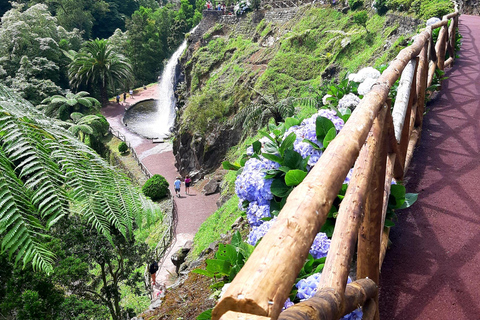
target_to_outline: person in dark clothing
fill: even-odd
[[[125,103],[127,98],[127,94],[125,91],[123,94],[123,99]]]
[[[152,282],[152,286],[155,286],[156,282],[156,272],[158,271],[159,267],[157,262],[155,261],[151,263],[149,267],[149,271],[151,275]]]
[[[120,95],[117,94],[116,99],[116,103],[119,104],[120,102]]]

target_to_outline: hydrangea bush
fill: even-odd
[[[307,174],[318,161],[324,151],[342,128],[352,112],[362,99],[357,90],[359,83],[378,78],[379,72],[371,68],[357,74],[351,79],[360,80],[356,82],[345,79],[337,86],[329,86],[328,95],[324,97],[323,102],[329,105],[329,109],[321,109],[308,119],[288,118],[278,126],[269,125],[270,132],[259,131],[264,137],[251,145],[238,164],[223,163],[224,169],[238,170],[235,186],[235,191],[239,199],[239,208],[245,212],[251,229],[247,239],[247,244],[255,247],[277,219],[276,217],[285,203],[288,196],[295,186],[301,183]],[[315,293],[323,266],[329,249],[338,207],[345,194],[352,175],[352,169],[348,172],[338,198],[334,202],[322,230],[316,236],[310,249],[307,262],[300,272],[296,288],[285,303],[285,309],[296,302],[310,298]],[[391,194],[385,226],[393,225],[394,210],[410,206],[416,199],[416,195],[405,194],[405,188],[400,185],[392,185]],[[362,319],[362,309],[358,309],[342,319]]]

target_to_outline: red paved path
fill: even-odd
[[[132,97],[128,97],[126,103],[122,101],[118,104],[112,102],[102,109],[102,112],[109,122],[111,127],[123,134],[135,150],[143,163],[153,175],[157,173],[162,175],[169,181],[172,194],[174,194],[173,185],[174,178],[179,175],[174,165],[174,156],[172,152],[172,147],[170,142],[156,144],[152,143],[151,140],[143,138],[136,134],[130,132],[121,122],[125,108],[140,101],[157,97],[159,94],[157,85],[153,85],[145,90],[141,90]],[[178,213],[178,223],[176,231],[176,241],[170,253],[165,260],[164,267],[157,275],[158,283],[166,282],[169,273],[175,272],[175,268],[170,259],[171,255],[188,240],[192,240],[199,227],[205,220],[209,216],[217,209],[216,202],[219,198],[219,194],[215,194],[206,196],[194,187],[190,187],[190,195],[186,195],[183,183],[181,189],[182,193],[182,198],[173,198],[177,205]]]
[[[447,72],[449,79],[445,81],[440,96],[432,103],[426,116],[420,145],[415,152],[408,178],[407,191],[420,193],[418,202],[407,211],[400,213],[399,220],[391,233],[392,246],[388,252],[382,269],[380,299],[380,319],[434,319],[439,320],[480,319],[480,133],[480,17],[461,15],[459,28],[463,38],[463,45],[454,67]]]

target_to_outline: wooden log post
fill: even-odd
[[[329,210],[347,174],[365,141],[377,113],[384,105],[390,88],[398,78],[408,61],[417,56],[428,39],[428,33],[423,32],[416,37],[412,45],[402,50],[380,77],[370,91],[363,99],[339,134],[330,144],[318,162],[301,184],[293,190],[274,224],[256,248],[213,311],[212,319],[217,320],[225,313],[230,310],[277,318],[303,264],[316,234],[325,221]]]
[[[382,136],[383,126],[381,123],[385,122],[385,115],[390,109],[385,106],[380,112],[375,120],[366,142],[361,150],[360,155],[356,161],[353,172],[345,197],[340,206],[330,248],[322,274],[319,285],[319,289],[326,288],[331,288],[337,292],[342,293],[344,292],[358,236],[358,231],[362,218],[365,203],[370,186],[373,173],[375,169],[373,165],[376,153],[378,149],[378,138]]]
[[[428,64],[427,53],[428,47],[424,46],[418,57],[419,57],[418,65],[417,70],[416,81],[417,87],[416,91],[418,96],[417,103],[417,113],[415,119],[415,126],[419,127],[422,126],[423,120],[423,115],[425,108],[425,103],[426,91],[428,72]]]
[[[344,300],[338,292],[330,288],[325,288],[320,290],[311,298],[289,308],[280,314],[279,320],[335,320],[365,304],[365,302],[373,298],[378,295],[378,287],[375,282],[370,279],[361,279],[346,285]]]
[[[359,233],[358,238],[357,267],[357,277],[372,279],[375,283],[379,284],[379,277],[381,244],[383,205],[386,165],[387,153],[387,145],[388,137],[385,122],[386,113],[380,118],[381,113],[379,113],[378,121],[374,123],[373,132],[377,132],[378,136],[375,137],[376,143],[374,160],[371,164],[375,170],[372,177],[365,207],[365,212]],[[374,319],[379,319],[378,309]],[[374,298],[378,306],[378,296]]]
[[[395,133],[395,137],[398,143],[401,143],[402,133],[403,129],[405,125],[409,125],[409,123],[404,123],[410,118],[407,114],[408,106],[412,100],[411,90],[413,86],[415,74],[417,63],[416,59],[412,59],[407,65],[403,71],[400,79],[395,102],[392,113],[393,120]]]
[[[445,60],[446,44],[447,28],[446,23],[441,28],[438,37],[437,42],[435,46],[435,50],[437,55],[437,60],[438,58],[437,65],[438,69],[442,70],[442,72],[445,68],[444,67]],[[441,88],[441,81],[438,89],[439,91]],[[441,22],[445,22],[447,21],[445,20]]]

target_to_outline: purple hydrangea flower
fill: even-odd
[[[309,252],[315,259],[319,259],[323,257],[326,257],[328,252],[330,248],[331,241],[327,236],[325,233],[321,232],[316,235],[316,236],[312,245]]]
[[[287,299],[284,304],[284,306],[282,310],[285,310],[294,305],[294,303],[289,299],[291,298],[287,298]]]
[[[317,273],[310,276],[305,279],[300,280],[296,285],[297,289],[297,296],[301,301],[306,300],[312,297],[317,291],[317,287],[319,283],[320,279],[321,273]],[[361,320],[363,313],[359,307],[351,313],[344,316],[340,319],[347,320]],[[349,276],[347,282],[348,283],[352,282]]]
[[[313,116],[302,121],[301,125],[290,127],[285,134],[285,137],[289,135],[293,131],[296,135],[296,139],[294,143],[294,150],[300,154],[304,159],[310,156],[308,163],[308,170],[317,163],[322,153],[320,150],[316,150],[311,144],[302,141],[306,139],[311,141],[321,147],[323,146],[323,142],[317,140],[316,135],[316,118],[320,116],[324,117],[332,121],[338,133],[344,127],[344,121],[338,117],[335,111],[327,109],[322,109],[317,113],[313,115]]]
[[[257,201],[254,201],[249,203],[249,205],[247,209],[247,217],[248,221],[251,226],[258,226],[264,222],[261,218],[266,218],[271,216],[270,213],[270,203],[268,202],[262,204],[257,203]]]
[[[311,275],[305,279],[301,279],[296,285],[297,289],[298,289],[297,293],[297,297],[302,301],[310,298],[316,293],[318,284],[320,280],[321,273],[316,273],[312,275]]]
[[[248,236],[247,243],[253,246],[255,246],[260,239],[264,236],[276,220],[276,216],[274,218],[268,221],[266,221],[258,226],[253,226]]]
[[[279,164],[261,157],[261,159],[252,158],[247,161],[241,174],[237,178],[235,182],[235,191],[241,202],[246,200],[250,202],[256,201],[263,204],[274,198],[270,190],[272,179],[265,179],[266,174],[266,170],[278,168]]]

